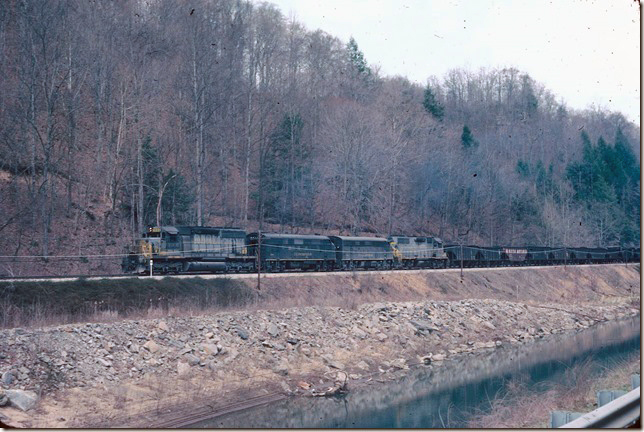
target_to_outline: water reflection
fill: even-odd
[[[447,362],[442,367],[422,367],[411,370],[405,378],[384,384],[375,383],[371,386],[357,390],[340,399],[314,398],[295,398],[235,413],[198,423],[191,427],[215,427],[238,428],[270,427],[283,428],[421,428],[465,427],[473,413],[488,410],[491,402],[510,380],[519,378],[533,388],[562,380],[567,369],[591,358],[597,365],[608,364],[640,350],[640,317],[630,320],[605,324],[571,335],[558,335],[527,345],[502,347],[487,355],[466,355]]]

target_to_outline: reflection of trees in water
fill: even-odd
[[[228,427],[272,427],[295,428],[328,427],[458,427],[465,424],[468,418],[490,408],[492,401],[523,391],[527,386],[533,391],[546,391],[556,375],[558,382],[580,382],[587,373],[589,361],[580,359],[581,355],[594,357],[597,350],[611,344],[623,344],[609,348],[611,352],[633,350],[640,343],[632,340],[639,336],[639,318],[632,320],[598,326],[572,335],[558,335],[530,344],[505,347],[486,355],[470,355],[448,361],[443,366],[413,369],[401,380],[355,390],[341,398],[294,398],[243,412],[230,414],[211,423]],[[579,360],[578,366],[565,369]],[[627,347],[624,341],[631,341]]]

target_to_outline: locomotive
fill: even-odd
[[[241,228],[227,227],[162,226],[149,228],[126,253],[121,264],[124,273],[137,274],[173,274],[202,272],[219,273],[250,272],[321,271],[382,269],[408,269],[462,267],[477,267],[574,264],[640,261],[640,248],[577,248],[528,246],[522,247],[482,247],[471,245],[444,244],[438,237],[393,235],[386,238],[375,237],[333,236],[247,232]]]
[[[251,271],[255,269],[254,258],[247,253],[246,232],[240,228],[218,227],[176,226],[163,226],[161,227],[150,227],[128,252],[121,264],[123,272],[127,273],[142,274],[151,271],[164,274],[172,273],[209,272]]]

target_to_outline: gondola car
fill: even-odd
[[[600,263],[604,261],[606,254],[606,250],[602,248],[596,248],[581,247],[577,248],[574,248],[575,255],[578,262],[587,264],[594,263]]]
[[[630,261],[640,262],[640,248],[630,247],[632,248],[627,248],[623,249],[623,260],[627,262]]]
[[[606,248],[605,257],[605,262],[623,262],[625,258],[626,254],[624,249],[617,247],[608,247],[610,248]]]
[[[450,264],[455,267],[460,266],[462,261],[463,267],[494,266],[502,265],[503,257],[502,247],[479,247],[471,245],[448,245],[445,248]]]
[[[396,235],[387,237],[393,249],[394,257],[399,268],[446,268],[448,260],[441,239],[434,237],[411,237],[399,235]]]
[[[261,263],[261,267],[263,271],[273,272],[291,270],[323,270],[328,271],[334,269],[336,258],[336,249],[329,237],[317,235],[306,235],[261,233],[261,241],[258,241],[258,233],[254,232],[247,235],[248,254],[254,257],[257,256],[259,244],[259,256]]]
[[[531,265],[546,265],[563,264],[570,258],[566,255],[570,253],[563,247],[554,247],[528,246],[526,260]]]
[[[459,267],[461,264],[461,255],[463,267],[488,267],[525,265],[528,254],[527,248],[523,247],[507,247],[503,246],[483,247],[468,245],[447,245],[445,250],[452,267]]]
[[[329,236],[336,249],[336,269],[350,270],[355,269],[389,269],[393,268],[394,262],[393,249],[386,238],[369,237]]]

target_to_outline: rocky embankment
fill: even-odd
[[[438,366],[447,359],[525,343],[554,334],[583,329],[600,322],[639,315],[639,298],[615,297],[610,301],[561,304],[484,299],[472,299],[448,301],[380,302],[345,308],[325,306],[297,307],[279,310],[219,312],[197,316],[169,316],[157,319],[66,325],[36,329],[10,329],[0,331],[1,419],[6,424],[24,427],[61,427],[158,426],[184,410],[210,404],[213,410],[252,396],[290,394],[317,395],[336,390],[347,381],[354,387],[369,379],[424,363]]]

